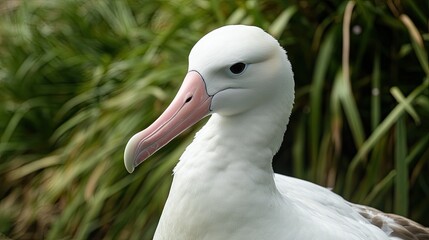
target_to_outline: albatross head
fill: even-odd
[[[289,117],[293,102],[294,88],[293,74],[285,52],[274,38],[259,28],[251,26],[232,25],[219,28],[207,34],[195,44],[189,56],[189,68],[182,85],[169,107],[164,112],[154,123],[144,130],[134,135],[129,141],[125,149],[124,158],[125,166],[129,173],[134,172],[134,168],[182,132],[203,118],[211,114],[218,114],[225,117],[230,117],[261,108],[265,108],[273,103],[285,109],[285,114]]]

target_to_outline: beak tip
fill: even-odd
[[[126,165],[126,171],[127,169],[128,173],[131,173],[129,174],[133,173],[133,172],[135,168],[133,167],[127,167]]]
[[[134,153],[133,155],[134,149],[134,145],[132,140],[133,138],[128,142],[128,143],[125,149],[124,156],[124,163],[126,170],[130,173],[132,173],[133,172],[135,168],[134,159]]]
[[[130,158],[124,157],[124,163],[126,170],[130,173],[132,173],[134,171],[135,167],[133,161],[129,161],[129,159]]]
[[[129,159],[125,157],[124,159],[124,163],[126,170],[130,173],[132,173],[134,171],[135,167],[133,161],[129,161]]]

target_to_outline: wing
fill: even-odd
[[[331,219],[338,218],[337,225],[342,225],[344,229],[350,228],[354,231],[367,231],[371,234],[379,234],[380,228],[389,239],[396,240],[429,240],[429,228],[423,226],[413,221],[398,215],[385,213],[373,208],[348,202],[338,195],[325,188],[307,181],[302,180],[281,175],[275,173],[275,181],[279,191],[285,196],[294,200],[295,204],[300,204],[310,212],[316,212],[320,214],[319,218],[327,218],[322,221],[327,222]]]
[[[379,240],[384,239],[390,239],[385,233],[375,226],[353,209],[349,203],[341,197],[328,189],[307,181],[281,175],[275,174],[274,179],[279,192],[299,209],[304,217],[306,216],[307,225],[316,228],[320,227],[321,231],[328,231],[337,233],[336,239],[375,239]],[[353,237],[348,237],[353,234]]]
[[[429,228],[423,226],[411,220],[401,216],[394,214],[385,213],[373,208],[366,206],[350,203],[351,207],[366,219],[373,224],[381,229],[388,234],[389,237],[407,240],[429,240]]]

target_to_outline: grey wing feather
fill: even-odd
[[[351,207],[353,208],[361,215],[370,222],[381,229],[392,239],[415,240],[429,240],[429,228],[422,226],[422,225],[404,217],[395,214],[385,213],[373,208],[361,205],[350,203]]]

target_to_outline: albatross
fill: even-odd
[[[125,149],[124,163],[128,173],[182,132],[200,120],[210,115],[209,119],[186,149],[175,168],[171,189],[154,236],[154,240],[230,240],[327,239],[367,240],[375,239],[429,239],[429,229],[403,217],[384,213],[372,208],[351,203],[324,187],[302,180],[274,173],[272,167],[272,158],[281,146],[294,102],[294,80],[291,64],[285,51],[273,37],[258,27],[239,25],[230,25],[213,30],[198,41],[190,51],[188,71],[178,92],[172,102],[157,120],[147,128],[131,137]]]

